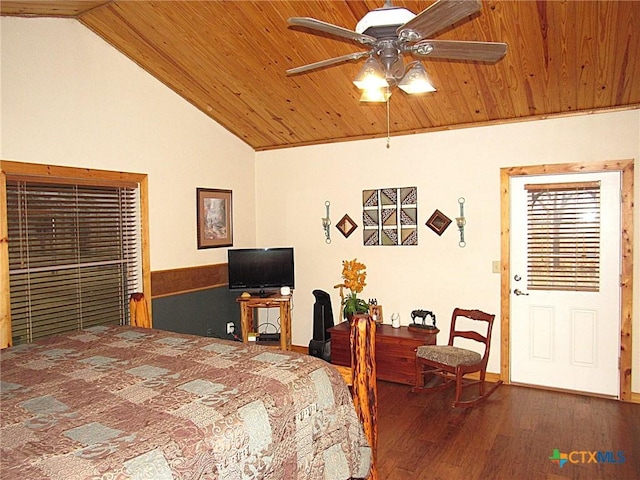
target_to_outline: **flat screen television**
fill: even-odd
[[[229,289],[233,291],[246,291],[252,293],[258,293],[262,295],[269,295],[278,291],[281,287],[286,286],[293,289],[295,285],[294,266],[294,249],[290,247],[279,247],[281,248],[228,249],[228,279]]]

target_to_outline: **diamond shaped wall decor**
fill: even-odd
[[[354,232],[358,225],[350,218],[348,214],[345,214],[340,221],[336,224],[336,228],[347,238]]]

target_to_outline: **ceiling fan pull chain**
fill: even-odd
[[[390,147],[390,118],[389,103],[390,101],[389,88],[387,85],[387,98],[386,102],[387,118],[387,141],[386,148],[389,149]]]

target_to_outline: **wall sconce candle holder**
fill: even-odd
[[[326,217],[322,218],[322,224],[324,231],[326,239],[325,240],[327,244],[331,244],[330,232],[330,228],[329,228],[331,224],[329,210],[330,206],[330,202],[329,201],[325,201],[326,211]]]
[[[466,219],[464,215],[464,205],[465,201],[464,197],[460,197],[458,200],[459,205],[460,213],[459,217],[456,217],[456,223],[459,229],[460,237],[459,246],[462,248],[466,246],[466,243],[464,237],[464,230],[466,223]]]

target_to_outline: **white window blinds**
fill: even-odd
[[[537,184],[525,185],[528,195],[528,229],[527,248],[528,288],[543,290],[599,291],[600,237],[600,182],[582,182],[561,184]]]
[[[7,183],[7,198],[12,338],[14,345],[52,334],[99,325],[128,323],[128,296],[135,291],[139,274],[139,205],[137,185],[118,186],[42,183],[31,180],[8,178]]]

